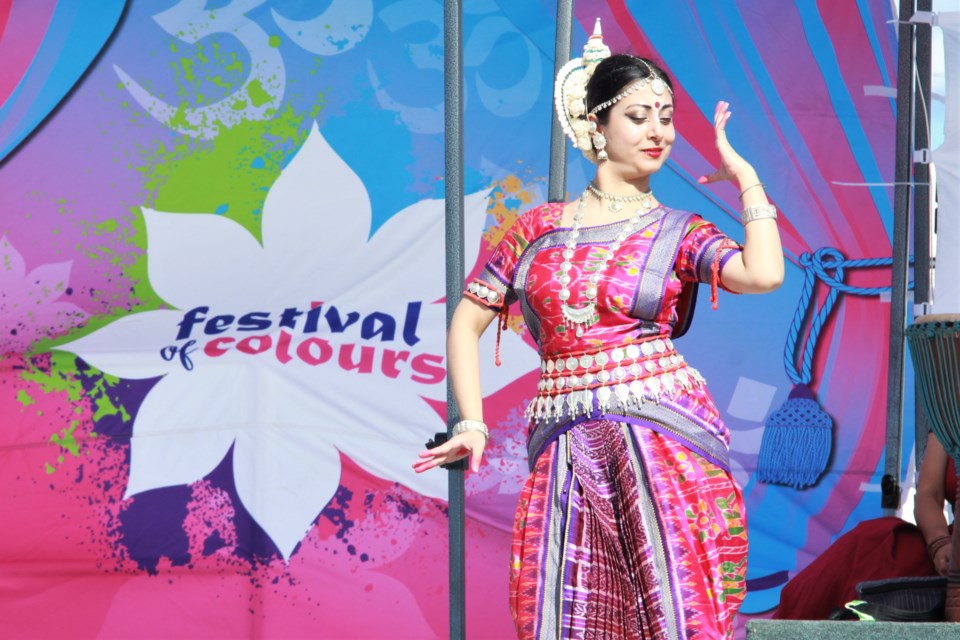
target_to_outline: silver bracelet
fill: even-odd
[[[756,187],[764,187],[764,185],[761,181],[757,183],[752,185],[744,189],[740,192],[739,198],[742,200],[743,195],[748,191]]]
[[[743,224],[745,225],[756,220],[765,219],[777,220],[777,211],[775,206],[771,204],[766,204],[762,205],[756,205],[744,208],[741,215]]]
[[[481,433],[485,436],[486,440],[489,440],[489,432],[486,424],[478,420],[471,420],[462,420],[455,424],[452,429],[452,435],[455,436],[459,435],[468,431],[476,431]]]

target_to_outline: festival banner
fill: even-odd
[[[415,456],[446,423],[442,3],[438,0],[112,0],[104,2],[0,0],[0,514],[0,629],[8,637],[206,637],[445,638],[449,616],[446,474],[413,474]],[[894,102],[877,88],[895,86],[896,40],[889,3],[717,3],[592,0],[576,3],[574,46],[578,51],[599,15],[610,48],[659,59],[674,79],[678,138],[669,162],[652,183],[661,202],[704,215],[734,238],[742,238],[735,186],[696,184],[716,160],[710,116],[718,99],[731,102],[730,141],[754,164],[778,208],[788,265],[784,287],[765,297],[722,295],[716,312],[702,299],[692,329],[676,346],[704,376],[731,431],[733,472],[744,488],[751,545],[745,615],[771,611],[787,578],[860,519],[878,515],[884,427],[892,187],[862,185],[893,182]],[[545,200],[552,109],[555,1],[472,0],[463,4],[467,272],[475,275],[518,214]],[[467,474],[467,623],[470,638],[512,637],[507,591],[509,543],[517,497],[527,473],[524,411],[538,379],[536,348],[516,308],[503,332],[502,367],[494,366],[494,330],[481,344],[486,418],[492,436],[481,472]],[[763,440],[785,425],[769,421],[799,384],[808,388],[828,419],[827,458],[810,480],[763,477]],[[574,198],[592,175],[592,165],[571,151],[566,185]]]

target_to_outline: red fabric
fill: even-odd
[[[826,619],[833,610],[856,598],[856,584],[864,581],[909,576],[913,577],[937,575],[933,564],[927,555],[925,542],[921,533],[916,526],[895,517],[885,517],[862,522],[853,529],[836,540],[825,552],[789,581],[782,591],[779,606],[772,617],[776,619],[817,620]]]

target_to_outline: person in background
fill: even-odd
[[[915,502],[915,520],[926,543],[927,554],[937,573],[942,576],[947,576],[951,559],[951,530],[947,522],[944,511],[945,500],[952,509],[956,503],[957,475],[953,459],[949,457],[938,439],[931,432],[928,437],[923,459],[921,463]]]
[[[861,582],[903,577],[946,576],[950,562],[951,534],[944,511],[946,501],[952,507],[956,501],[957,476],[954,464],[937,438],[931,433],[928,438],[918,477],[914,514],[917,526],[896,517],[883,517],[864,521],[835,541],[824,552],[788,581],[781,592],[780,602],[772,617],[776,619],[815,620],[827,619],[848,602],[858,599],[856,585]]]

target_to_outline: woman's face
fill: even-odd
[[[598,125],[598,129],[606,138],[607,161],[616,166],[626,179],[651,175],[660,169],[666,161],[675,139],[673,116],[674,109],[672,96],[668,90],[659,95],[654,93],[650,83],[610,107],[609,119],[605,125]]]

